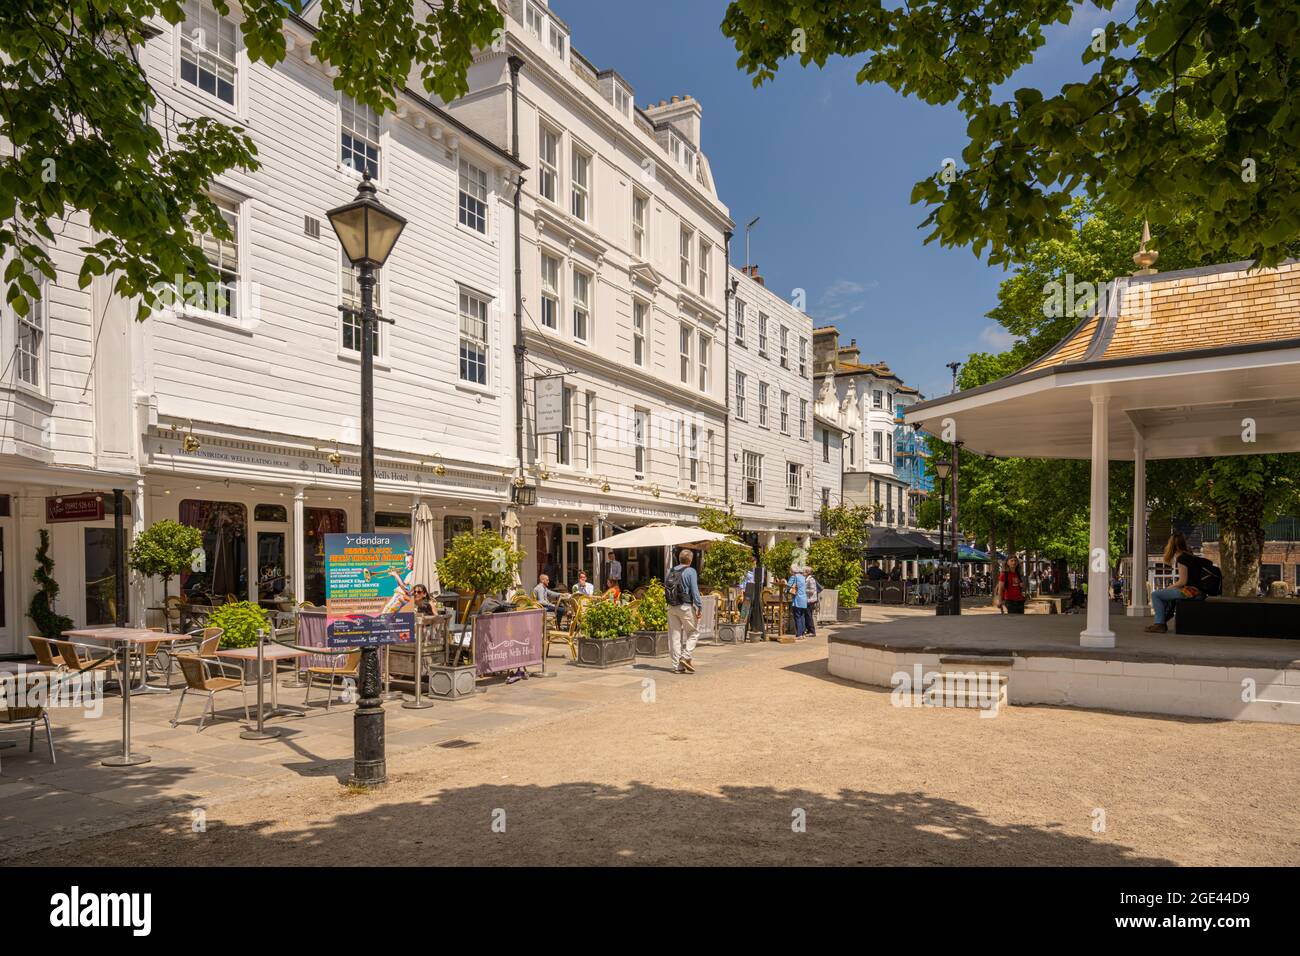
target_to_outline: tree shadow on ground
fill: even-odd
[[[316,807],[303,807],[302,819],[264,819],[244,825],[226,825],[214,814],[205,833],[192,833],[187,819],[132,830],[73,846],[60,853],[61,863],[95,865],[108,851],[135,864],[212,865],[572,865],[1170,865],[1170,860],[1138,854],[1102,835],[1069,834],[1057,826],[1003,825],[991,822],[971,806],[921,793],[842,790],[831,796],[795,789],[725,786],[715,795],[635,783],[625,787],[577,782],[546,786],[503,784],[456,789],[405,802],[381,804],[374,794],[361,793],[344,798],[343,809],[326,822],[308,819]]]

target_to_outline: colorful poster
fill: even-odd
[[[410,593],[413,583],[413,555],[408,534],[372,533],[330,533],[325,535],[325,565],[327,620],[327,643],[329,647],[371,647],[395,643],[409,643],[414,641],[414,605]]]

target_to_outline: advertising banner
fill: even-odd
[[[410,593],[413,583],[413,555],[408,534],[367,533],[331,533],[325,535],[327,641],[328,647],[373,647],[388,644],[414,642],[414,605]]]

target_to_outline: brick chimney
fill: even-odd
[[[856,339],[851,339],[849,346],[840,346],[838,350],[838,358],[841,363],[852,364],[860,364],[860,350],[856,343]]]
[[[741,270],[743,274],[750,278],[758,284],[765,287],[765,281],[760,273],[757,264],[742,266]]]
[[[695,146],[699,148],[701,144],[702,108],[699,102],[689,94],[673,95],[669,101],[661,100],[657,105],[653,104],[645,111],[656,124],[671,124]]]

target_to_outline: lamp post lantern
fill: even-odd
[[[351,265],[357,269],[360,295],[361,357],[361,521],[363,534],[375,531],[374,484],[374,433],[373,338],[379,319],[373,308],[374,272],[385,264],[407,221],[381,204],[368,171],[365,171],[355,199],[346,205],[330,210],[326,214]],[[363,786],[379,785],[386,781],[385,724],[382,704],[378,648],[363,647],[359,681],[359,700],[354,716],[354,768],[351,782]]]

